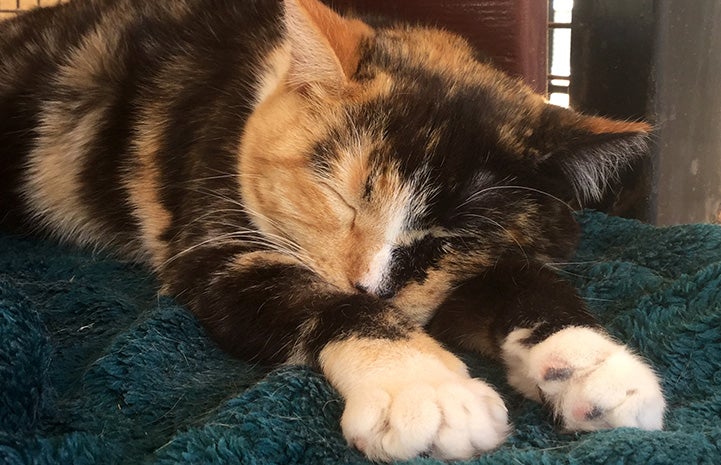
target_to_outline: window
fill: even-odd
[[[61,2],[58,0],[0,0],[0,20],[13,16],[18,12],[39,6],[50,5]]]
[[[556,105],[569,107],[569,88],[571,76],[570,63],[571,37],[571,24],[573,4],[573,0],[551,0],[549,6],[549,31],[548,40],[549,48],[548,93],[550,102]]]

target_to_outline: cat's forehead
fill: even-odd
[[[477,200],[473,195],[483,189],[491,186],[505,175],[487,163],[486,157],[474,147],[457,148],[453,153],[446,145],[440,146],[437,139],[445,137],[434,133],[404,134],[386,131],[376,125],[361,125],[347,124],[337,128],[316,145],[311,155],[313,169],[324,184],[329,185],[347,201],[357,207],[366,208],[381,212],[384,222],[397,225],[392,230],[406,232],[416,229],[430,227],[438,223],[440,218],[461,206]]]
[[[376,86],[379,90],[375,108],[369,109],[369,114],[386,112],[390,117],[386,119],[390,124],[389,133],[394,133],[407,140],[419,142],[418,138],[409,137],[412,132],[436,137],[436,143],[453,139],[469,138],[486,150],[498,147],[507,151],[524,152],[532,123],[537,120],[545,105],[543,98],[535,94],[517,79],[507,76],[478,56],[465,40],[458,36],[441,30],[416,27],[399,27],[379,30],[373,45],[368,47],[359,68],[359,75],[376,79],[382,75],[384,86]]]
[[[367,184],[369,179],[384,180],[388,173],[396,173],[408,183],[419,185],[437,184],[439,180],[449,183],[469,182],[477,177],[478,173],[497,170],[506,156],[503,148],[498,145],[497,127],[483,125],[474,103],[464,102],[465,95],[435,95],[431,88],[411,94],[401,92],[380,96],[361,105],[350,107],[343,118],[334,122],[327,131],[325,136],[317,141],[312,152],[312,163],[318,171],[340,170],[347,175],[362,173]]]

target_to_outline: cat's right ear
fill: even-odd
[[[327,90],[336,91],[344,87],[357,69],[360,56],[360,49],[362,41],[373,34],[372,28],[359,20],[344,18],[317,0],[284,0],[284,19],[287,37],[290,45],[291,60],[288,75],[288,84],[296,88],[319,87]]]
[[[570,201],[574,199],[582,206],[592,202],[601,200],[606,190],[618,181],[619,173],[633,162],[648,155],[648,141],[652,127],[645,122],[619,121],[597,116],[587,116],[568,109],[546,104],[541,114],[539,125],[533,136],[535,148],[540,154],[537,165],[543,178],[563,180],[560,184],[552,187],[559,189],[553,194]]]

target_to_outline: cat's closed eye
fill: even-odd
[[[337,215],[344,225],[346,225],[351,228],[355,225],[358,212],[357,211],[357,207],[352,204],[350,200],[347,200],[345,196],[340,193],[338,189],[325,182],[319,182],[318,184],[322,187],[323,191],[331,201],[333,212]]]

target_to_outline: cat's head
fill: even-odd
[[[315,0],[285,0],[286,42],[273,52],[258,88],[258,104],[248,123],[242,142],[240,167],[243,199],[257,227],[276,238],[328,281],[345,291],[370,293],[389,299],[422,321],[459,281],[494,265],[502,256],[541,259],[568,253],[576,237],[568,203],[580,204],[600,197],[618,170],[644,151],[648,125],[585,116],[550,104],[518,81],[477,60],[473,51],[461,37],[435,29],[394,25],[373,27],[359,20],[343,18]]]

